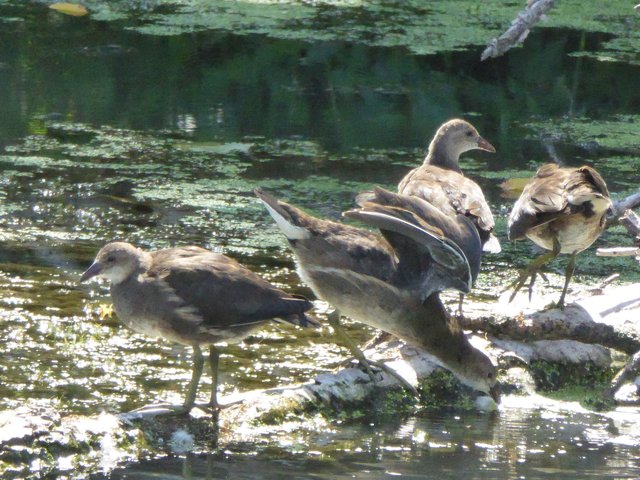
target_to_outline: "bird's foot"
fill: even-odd
[[[196,404],[197,407],[206,410],[210,411],[213,413],[219,412],[221,410],[237,405],[244,403],[246,401],[243,399],[239,399],[237,400],[222,404],[216,401],[212,402],[209,402],[205,404]]]
[[[368,360],[370,366],[376,367],[378,369],[388,374],[394,378],[406,389],[414,396],[418,399],[420,396],[418,390],[407,380],[397,372],[383,362],[374,361]],[[375,378],[371,377],[374,382],[379,381]]]
[[[529,294],[529,300],[531,300],[533,288],[537,275],[541,275],[546,281],[546,277],[541,272],[542,267],[554,259],[560,253],[560,245],[554,237],[554,243],[553,250],[546,253],[532,260],[526,268],[520,272],[519,277],[506,288],[502,291],[504,292],[512,288],[514,289],[509,298],[509,302],[512,302],[518,292],[524,285],[529,277],[530,281],[528,286]]]
[[[502,294],[503,293],[509,290],[513,289],[509,297],[508,303],[511,303],[514,299],[517,294],[520,290],[530,278],[528,289],[529,293],[529,300],[531,300],[533,289],[533,287],[538,270],[531,268],[531,264],[528,267],[521,271],[517,279],[509,284],[507,287],[502,290]]]

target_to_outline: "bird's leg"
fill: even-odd
[[[575,261],[577,252],[573,252],[571,255],[565,271],[565,281],[562,293],[557,305],[559,308],[564,309],[565,298],[569,283],[574,273],[575,269]]]
[[[209,365],[210,363],[212,381],[210,399],[209,406],[216,408],[219,406],[217,399],[218,377],[219,351],[214,345],[210,345],[209,348]]]
[[[340,324],[340,312],[336,309],[328,315],[328,320],[338,338],[357,360],[366,371],[374,383],[378,381],[371,367],[374,366],[384,371],[395,378],[416,397],[419,397],[419,393],[414,386],[383,362],[372,361],[367,359],[362,351],[351,337]]]
[[[188,412],[192,409],[195,403],[198,385],[203,371],[204,360],[201,349],[198,345],[193,345],[193,364],[192,377],[189,384],[184,406],[185,410]]]
[[[462,319],[463,317],[463,306],[464,296],[466,296],[462,293],[459,293],[459,299],[458,310],[457,314],[458,318]]]
[[[341,315],[337,309],[330,313],[327,317],[330,325],[333,327],[335,334],[339,340],[351,353],[365,370],[374,382],[376,381],[375,375],[369,363],[364,354],[360,349],[355,342],[342,326],[340,323],[340,319]]]
[[[533,277],[530,284],[530,296],[535,280],[534,274],[535,276],[542,267],[557,257],[560,252],[560,245],[557,239],[554,236],[553,243],[553,249],[550,251],[532,260],[528,266],[522,271],[520,273],[519,277],[507,287],[504,291],[514,288],[509,298],[509,302],[513,301],[517,293],[524,285],[529,277]]]
[[[361,347],[361,350],[366,350],[374,348],[384,342],[389,341],[393,338],[393,335],[387,332],[378,329],[375,336]]]
[[[533,272],[531,273],[530,280],[528,287],[528,293],[529,301],[530,303],[532,299],[533,287],[535,283],[536,278],[539,272]]]

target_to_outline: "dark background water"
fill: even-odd
[[[0,2],[0,191],[0,342],[4,345],[0,361],[0,409],[27,404],[53,406],[65,413],[92,414],[102,410],[121,411],[154,401],[179,399],[189,378],[188,353],[183,348],[134,335],[112,320],[99,320],[99,304],[109,302],[105,287],[77,287],[78,276],[104,242],[121,238],[151,249],[180,244],[219,246],[269,279],[295,292],[312,295],[298,280],[286,245],[250,192],[257,184],[322,216],[334,218],[351,205],[355,192],[376,184],[392,187],[408,170],[420,162],[433,131],[446,119],[463,115],[499,150],[495,155],[478,152],[464,156],[463,169],[483,186],[497,216],[504,254],[485,261],[478,291],[493,296],[531,252],[528,244],[508,245],[504,228],[511,202],[498,186],[504,179],[529,175],[548,158],[550,144],[569,166],[584,162],[598,166],[618,198],[637,189],[640,178],[640,98],[638,62],[612,62],[571,54],[596,51],[611,34],[574,29],[535,29],[523,47],[496,61],[478,63],[479,49],[419,56],[402,46],[391,48],[350,41],[307,41],[220,30],[170,36],[145,35],[125,29],[131,22],[66,17],[35,3]],[[410,478],[459,478],[468,470],[477,478],[637,478],[637,444],[613,443],[611,421],[587,415],[574,436],[559,433],[572,414],[558,414],[558,421],[548,422],[542,413],[513,408],[494,421],[473,416],[462,421],[452,416],[414,419],[410,430],[392,425],[363,434],[360,427],[344,428],[321,439],[312,438],[300,455],[285,447],[273,452],[250,446],[251,455],[216,454],[213,478],[275,478],[285,467],[299,478],[382,478],[398,472]],[[221,393],[300,381],[336,366],[343,354],[327,334],[269,328],[240,347],[229,348],[222,361]],[[624,259],[604,261],[587,252],[579,257],[577,281],[590,282],[618,269],[626,281],[638,278],[637,266]],[[629,242],[620,231],[606,232],[597,246]],[[139,478],[155,466],[144,464],[113,477]],[[205,477],[203,459],[195,458],[192,468],[194,478]],[[161,466],[180,476],[182,462],[169,461]],[[354,325],[351,333],[364,340],[370,332]],[[423,435],[446,446],[428,447]],[[551,436],[555,439],[542,449],[534,447]],[[479,432],[470,442],[465,431]],[[320,318],[327,306],[318,301]],[[439,435],[451,429],[454,438]]]

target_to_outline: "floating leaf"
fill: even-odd
[[[512,199],[518,198],[526,185],[530,180],[530,178],[509,178],[504,181],[499,185],[502,190],[502,197]]]
[[[99,315],[101,320],[103,320],[106,318],[111,318],[113,315],[113,304],[103,303],[102,302],[99,306]]]
[[[83,5],[71,3],[63,3],[57,3],[50,5],[49,9],[50,8],[64,14],[72,16],[83,16],[88,14],[88,10]]]

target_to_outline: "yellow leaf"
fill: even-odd
[[[506,180],[499,185],[502,190],[502,196],[506,198],[514,199],[518,198],[526,185],[530,180],[530,178],[511,178]]]
[[[111,304],[107,304],[103,303],[99,305],[99,315],[101,320],[103,320],[106,318],[111,318],[113,314],[113,305]]]
[[[72,16],[83,16],[88,14],[88,10],[83,5],[71,3],[66,3],[57,3],[50,5],[49,9],[50,8],[64,14]]]

